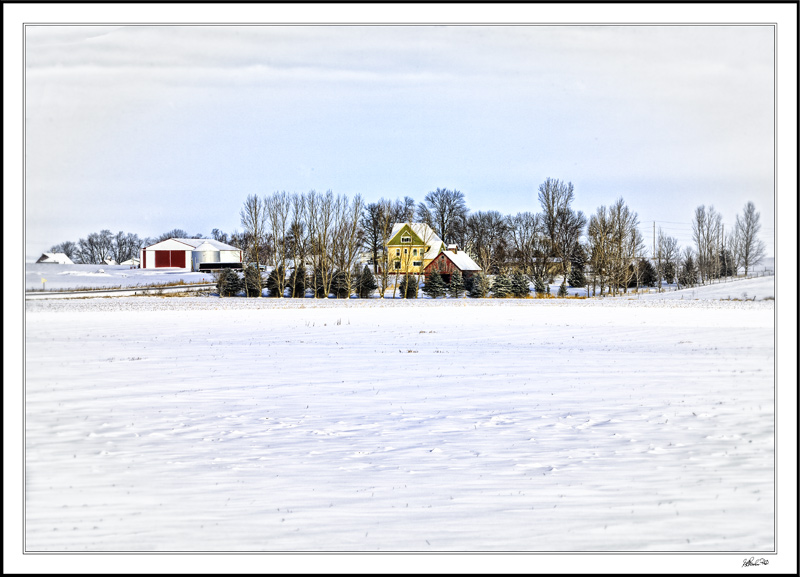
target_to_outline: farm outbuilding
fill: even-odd
[[[66,264],[74,264],[72,260],[64,253],[53,253],[45,252],[35,263],[43,263]]]
[[[195,239],[171,238],[142,249],[140,257],[141,268],[174,268],[189,269],[193,271],[205,271],[226,268],[242,268],[242,251],[235,247],[210,239]]]
[[[458,249],[457,245],[452,245],[448,245],[448,249],[441,252],[426,266],[424,271],[426,278],[435,271],[439,271],[443,279],[446,283],[450,283],[451,275],[458,269],[464,278],[466,278],[482,270],[465,251]]]

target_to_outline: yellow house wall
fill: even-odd
[[[388,245],[389,261],[389,272],[392,274],[396,273],[401,274],[421,274],[424,269],[433,259],[424,259],[419,255],[425,253],[425,246],[419,245]],[[397,258],[396,252],[398,248],[400,251],[401,268],[397,271],[394,267],[394,263]],[[422,261],[422,266],[413,266],[411,263],[415,261]],[[418,255],[414,257],[413,252],[414,248],[418,250]],[[404,249],[408,249],[408,254],[403,253]]]

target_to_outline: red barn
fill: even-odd
[[[446,283],[450,283],[451,275],[458,269],[464,278],[466,278],[482,270],[469,256],[466,252],[460,251],[456,245],[448,245],[448,250],[442,251],[425,267],[424,272],[426,279],[433,272],[438,270],[443,279]]]

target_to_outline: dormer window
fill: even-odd
[[[401,243],[405,244],[409,244],[412,242],[412,238],[409,236],[405,236],[401,237]]]

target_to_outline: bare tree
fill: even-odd
[[[216,228],[213,228],[211,234],[213,240],[227,244],[229,243],[228,235]]]
[[[342,276],[344,291],[349,297],[354,290],[353,279],[354,268],[356,266],[360,249],[363,245],[363,231],[360,226],[361,218],[364,207],[364,202],[362,196],[357,194],[351,202],[345,195],[337,198],[336,207],[335,230],[333,240],[335,267]]]
[[[512,249],[515,262],[525,275],[531,278],[536,265],[537,239],[543,234],[542,220],[540,215],[529,212],[523,212],[513,216],[506,217],[506,226]]]
[[[306,276],[306,261],[308,250],[308,228],[306,224],[306,198],[304,194],[294,193],[291,198],[292,210],[291,222],[289,232],[289,249],[292,255],[294,270],[293,277],[296,281],[300,274],[304,280]],[[291,296],[293,298],[297,297],[296,290],[297,281],[291,287],[292,291]],[[305,281],[301,284],[305,288]]]
[[[315,296],[319,296],[316,286],[316,278],[319,277],[321,286],[322,298],[326,298],[330,292],[333,272],[332,251],[333,237],[335,229],[336,199],[330,189],[324,195],[313,190],[308,193],[307,200],[309,234],[311,240],[310,244],[315,278]]]
[[[65,242],[55,245],[50,248],[50,252],[55,253],[62,253],[66,255],[70,260],[76,261],[78,258],[78,247],[75,242],[69,241],[65,241]]]
[[[736,242],[738,250],[739,261],[744,269],[745,277],[748,273],[748,270],[761,262],[765,255],[765,244],[757,236],[761,228],[760,222],[760,213],[756,212],[755,207],[753,202],[748,201],[744,208],[743,214],[741,218],[737,214],[735,229]]]
[[[257,195],[253,194],[248,196],[240,212],[241,221],[246,237],[244,240],[244,248],[247,261],[254,262],[258,266],[261,262],[261,248],[264,243],[264,238],[266,234],[266,211],[265,202]],[[259,294],[262,289],[259,273],[258,286]],[[249,289],[246,285],[247,296],[249,297]]]
[[[588,228],[589,252],[589,260],[592,272],[593,297],[596,295],[596,285],[599,280],[600,293],[602,297],[607,280],[612,271],[612,258],[613,228],[611,219],[605,206],[600,206],[595,214],[590,217]]]
[[[574,211],[570,206],[574,198],[574,188],[571,182],[564,183],[556,179],[547,178],[540,186],[538,196],[542,208],[543,222],[550,244],[550,255],[560,262],[559,268],[566,281],[571,256],[586,225],[586,218],[581,211]]]
[[[373,274],[378,275],[379,256],[385,249],[385,241],[382,233],[384,229],[385,213],[385,202],[382,198],[379,202],[367,204],[364,209],[362,220],[362,228],[366,247],[372,256]]]
[[[143,243],[136,234],[120,231],[113,237],[111,249],[110,257],[119,264],[138,256]]]
[[[465,201],[464,194],[457,190],[436,188],[436,190],[428,193],[425,197],[425,201],[418,206],[417,211],[419,221],[429,225],[439,237],[447,244],[452,242],[452,228],[457,220],[465,217],[468,212]]]
[[[467,242],[464,248],[476,261],[487,274],[497,273],[502,265],[505,265],[507,249],[507,221],[499,211],[479,211],[470,215],[466,218]]]
[[[677,272],[680,253],[677,239],[667,235],[659,227],[658,234],[657,248],[659,263],[659,279],[664,278],[670,284],[675,278]]]
[[[643,256],[644,248],[644,239],[638,229],[639,222],[637,213],[632,212],[621,197],[611,207],[609,211],[609,219],[611,227],[610,276],[610,287],[616,295],[620,287],[626,292],[629,283],[635,272],[637,258]]]
[[[177,228],[166,232],[156,237],[152,244],[160,242],[173,238],[188,238],[190,237],[189,233],[182,229]]]
[[[273,241],[274,255],[273,259],[276,273],[276,295],[279,299],[284,296],[286,281],[286,262],[289,250],[289,239],[290,219],[292,211],[292,197],[284,191],[274,193],[265,199],[264,203],[267,220]]]
[[[380,207],[378,213],[380,219],[378,223],[380,236],[381,250],[379,256],[380,262],[378,290],[381,298],[385,298],[385,292],[389,285],[390,272],[389,263],[389,256],[387,246],[395,222],[411,222],[406,220],[397,220],[398,217],[413,217],[413,211],[400,210],[400,206],[404,206],[400,201],[396,201],[394,205],[388,200],[381,199],[378,203]],[[405,198],[409,201],[409,196]]]
[[[414,223],[414,216],[417,210],[415,201],[410,196],[406,196],[401,200],[396,200],[392,207],[393,218],[392,222],[394,223],[401,222]]]
[[[241,224],[243,226],[245,235],[247,235],[245,251],[247,260],[260,264],[260,246],[264,243],[267,227],[267,222],[265,202],[257,195],[248,195],[240,212]]]
[[[92,233],[88,235],[86,239],[79,239],[77,253],[78,261],[83,264],[103,264],[110,255],[113,247],[113,235],[107,228],[98,233]]]
[[[696,246],[696,256],[695,263],[699,272],[700,278],[703,283],[718,275],[718,258],[722,224],[722,217],[720,213],[716,212],[713,206],[706,209],[705,205],[701,205],[696,208],[692,224],[693,236]]]

